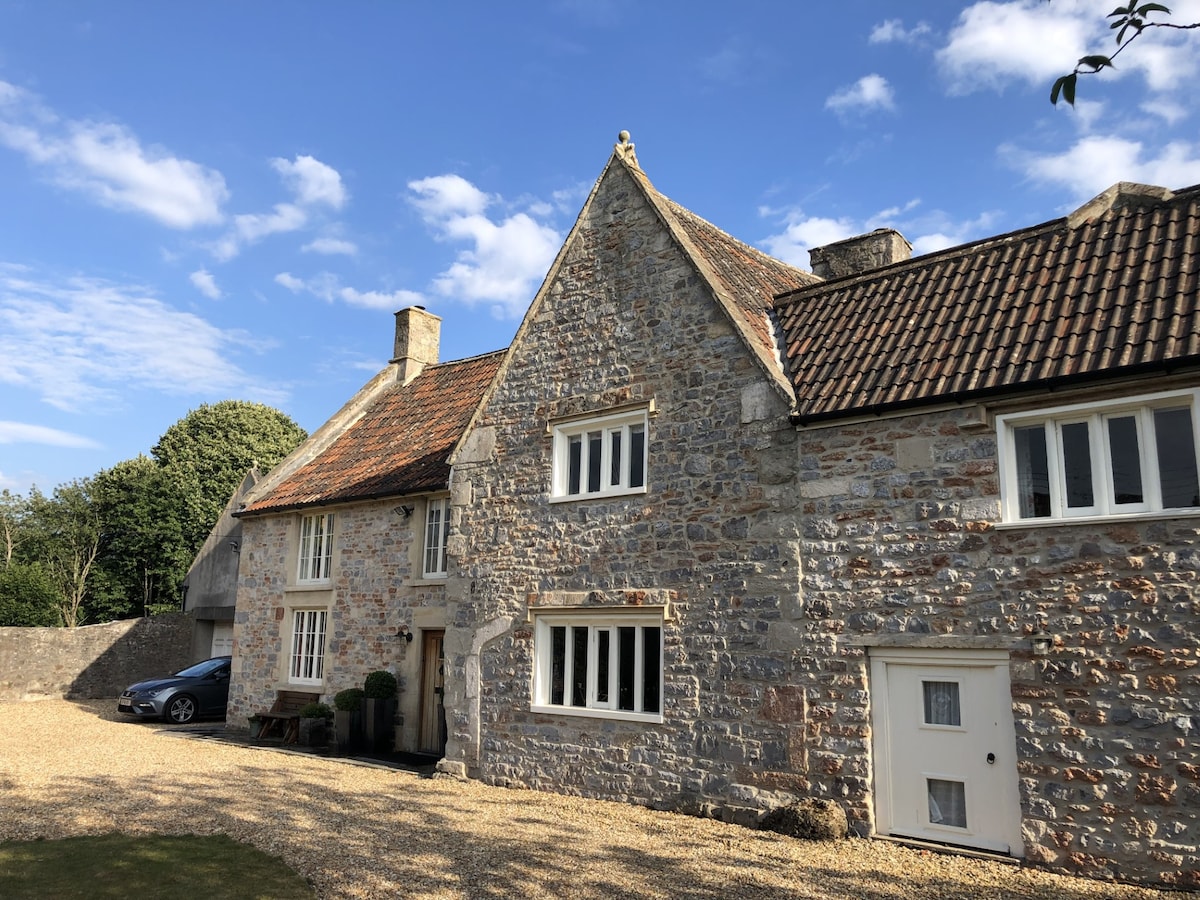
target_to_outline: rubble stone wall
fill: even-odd
[[[810,736],[816,789],[846,802],[852,821],[870,825],[870,691],[866,664],[871,647],[952,635],[967,646],[1009,647],[1024,849],[1030,860],[1086,875],[1200,886],[1200,678],[1197,623],[1200,619],[1200,518],[1172,517],[1034,527],[1000,526],[996,434],[980,429],[978,415],[964,410],[805,430],[800,435],[806,648],[802,665],[810,681]],[[1041,624],[1056,640],[1048,656],[1032,656],[1026,637]]]
[[[74,628],[0,627],[0,700],[19,700],[51,697],[80,698],[116,698],[123,689],[136,682],[178,671],[190,664],[191,619],[181,612]]]

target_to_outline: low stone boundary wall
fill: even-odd
[[[75,628],[39,627],[0,627],[0,701],[60,697],[75,699],[115,697],[131,683],[182,669],[191,663],[191,619],[182,612]]]

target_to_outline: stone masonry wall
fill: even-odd
[[[0,627],[0,700],[20,700],[50,697],[86,698],[115,698],[132,683],[178,671],[191,663],[190,649],[191,621],[185,614],[176,613],[73,628]]]
[[[319,691],[327,703],[342,689],[362,686],[368,672],[386,668],[400,681],[400,709],[405,721],[405,737],[416,742],[420,641],[409,643],[396,635],[402,624],[413,630],[415,621],[434,628],[443,622],[445,584],[414,579],[413,541],[421,541],[422,507],[408,519],[394,514],[395,500],[337,507],[331,588],[324,590],[297,590],[288,586],[294,581],[294,551],[289,556],[289,542],[296,541],[296,514],[250,517],[244,520],[241,571],[234,631],[235,655],[228,721],[242,727],[250,714],[270,708],[278,689],[288,689],[286,659],[289,649],[282,637],[290,632],[290,610],[297,608],[329,608],[323,682],[319,687],[289,686],[293,689]]]
[[[905,634],[993,638],[1027,648],[1024,638],[1042,622],[1057,644],[1046,658],[1014,649],[1011,668],[1022,820],[1027,859],[1082,874],[1195,887],[1200,885],[1200,671],[1197,667],[1200,614],[1200,518],[1174,518],[1036,527],[996,528],[1000,513],[995,436],[962,411],[804,430],[800,434],[806,640],[802,666],[810,683],[810,733],[815,790],[846,802],[853,820],[870,825],[869,700],[864,645]]]
[[[510,367],[453,473],[450,596],[460,601],[447,639],[449,764],[484,780],[747,820],[808,790],[803,689],[793,680],[793,635],[800,627],[798,548],[794,507],[796,446],[785,403],[625,172],[614,166],[600,187],[578,242],[570,247],[543,306],[527,324],[526,339],[513,347]],[[673,616],[665,625],[665,722],[653,724],[530,712],[534,636],[529,609],[561,602],[566,596],[603,608],[668,599]],[[657,407],[648,424],[648,491],[643,495],[550,503],[551,443],[547,422],[557,417],[653,400]]]

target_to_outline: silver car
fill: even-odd
[[[120,694],[117,707],[118,712],[145,718],[159,718],[175,724],[186,724],[201,716],[225,716],[230,678],[231,656],[223,656],[209,659],[189,667],[172,676],[135,683]]]

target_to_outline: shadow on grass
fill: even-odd
[[[99,836],[74,837],[51,841],[13,842],[0,845],[0,896],[10,900],[40,900],[51,897],[61,900],[123,900],[130,897],[152,897],[158,900],[193,900],[198,894],[208,900],[282,900],[317,896],[304,878],[276,859],[226,836],[132,836],[110,834]]]

